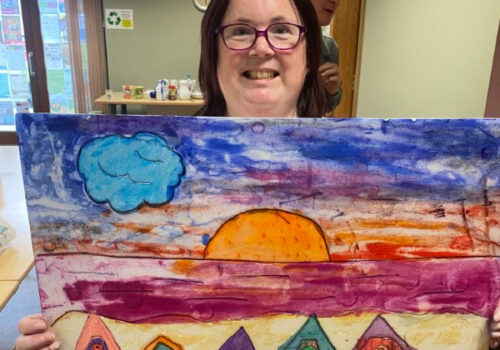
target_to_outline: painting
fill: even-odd
[[[21,159],[42,309],[66,349],[213,350],[384,350],[417,349],[454,350],[487,349],[487,322],[500,296],[499,250],[500,244],[500,120],[488,119],[439,120],[210,118],[204,117],[19,114],[17,120]]]

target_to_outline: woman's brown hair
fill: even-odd
[[[220,26],[230,0],[211,0],[201,24],[201,51],[198,78],[200,87],[206,103],[194,114],[201,116],[224,116],[226,112],[226,103],[217,78],[218,40],[215,30]],[[318,71],[321,54],[321,31],[313,5],[307,0],[291,0],[295,6],[302,21],[302,25],[306,27],[306,54],[308,71],[301,92],[297,101],[297,113],[299,117],[321,117],[325,102],[325,96],[319,81]]]

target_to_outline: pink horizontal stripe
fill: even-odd
[[[106,317],[136,323],[208,322],[267,316],[287,313],[308,315],[313,313],[320,317],[326,317],[364,312],[471,313],[489,318],[500,295],[499,258],[477,258],[387,261],[370,261],[319,263],[269,263],[137,258],[120,258],[78,254],[39,256],[36,261],[43,311],[52,322],[67,311],[94,312]]]

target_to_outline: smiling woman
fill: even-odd
[[[320,88],[317,75],[309,73],[318,71],[321,40],[320,29],[311,3],[307,1],[289,0],[212,0],[202,22],[202,40],[199,73],[200,86],[205,97],[205,105],[195,114],[209,116],[289,117],[320,117],[324,102],[324,94]]]

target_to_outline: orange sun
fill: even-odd
[[[307,217],[285,211],[272,209],[258,209],[241,213],[225,222],[218,230],[205,249],[204,255],[205,259],[258,261],[263,262],[313,262],[330,261],[329,251],[322,231],[319,225]]]

